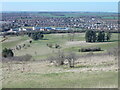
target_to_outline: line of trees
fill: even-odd
[[[32,38],[34,40],[36,40],[43,39],[44,35],[42,33],[38,32],[33,32],[35,33],[29,33],[28,36]]]
[[[109,41],[111,38],[111,33],[109,32],[99,31],[97,34],[97,32],[92,30],[88,30],[88,32],[87,30],[85,36],[86,42],[100,42]]]

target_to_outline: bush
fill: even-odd
[[[70,68],[73,68],[75,64],[75,61],[79,58],[75,53],[71,52],[64,54],[66,53],[59,51],[61,52],[58,52],[56,56],[47,57],[49,58],[47,59],[51,62],[49,63],[53,63],[57,66],[59,66],[64,65],[66,60],[67,60],[68,64]]]
[[[51,44],[45,44],[50,48],[52,48],[54,46]]]
[[[60,45],[56,44],[55,43],[55,48],[60,48]]]
[[[72,68],[73,68],[75,63],[75,60],[77,60],[77,57],[75,53],[71,52],[70,51],[66,57],[67,61],[68,59],[69,67]]]
[[[79,49],[79,52],[84,52],[97,51],[101,51],[101,48],[99,47],[94,47],[92,48],[83,48]]]
[[[21,61],[19,62],[23,61],[22,62],[30,61],[32,57],[31,55],[27,54],[26,55],[18,56],[10,57],[4,58],[3,56],[2,60],[3,62],[6,61],[6,62],[9,61]]]
[[[31,35],[30,37],[34,40],[36,40],[43,39],[44,35],[40,33],[36,32],[32,34]]]
[[[9,57],[13,57],[14,55],[13,51],[10,49],[4,48],[2,52],[2,57],[6,57],[4,58]]]
[[[32,43],[31,39],[29,42],[30,43]]]
[[[65,57],[64,52],[58,52],[58,54],[57,52],[55,56],[48,57],[48,59],[51,63],[52,62],[57,66],[64,65]]]

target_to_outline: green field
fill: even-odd
[[[45,87],[50,88],[72,88],[70,87],[75,88],[90,88],[94,87],[95,88],[102,87],[100,88],[104,87],[113,88],[111,87],[115,88],[117,85],[118,76],[116,72],[98,72],[88,73],[90,72],[86,73],[80,73],[68,72],[70,73],[64,72],[66,73],[54,73],[46,74],[32,73],[28,73],[18,74],[17,76],[15,75],[10,77],[13,77],[8,80],[9,81],[11,82],[8,84],[7,85],[5,81],[5,85],[3,84],[4,86],[2,87],[10,88],[8,87],[15,88],[47,88]]]
[[[59,44],[61,46],[61,50],[65,51],[66,52],[74,51],[74,52],[78,53],[78,49],[82,48],[83,47],[101,47],[104,51],[104,52],[108,50],[109,48],[116,47],[117,45],[118,38],[118,34],[113,34],[112,37],[111,41],[102,43],[93,43],[93,44],[91,43],[89,44],[85,42],[83,42],[84,40],[84,35],[85,37],[84,33],[75,33],[74,35],[74,39],[73,41],[69,41],[71,36],[68,34],[46,34],[43,40],[33,41],[32,45],[31,43],[30,45],[32,46],[27,48],[29,49],[22,49],[18,51],[14,51],[15,55],[18,56],[26,54],[30,54],[37,60],[42,59],[40,58],[45,58],[49,55],[52,55],[54,50],[55,53],[56,51],[57,53],[58,49],[52,49],[46,46],[48,45],[45,44],[54,44],[52,45]],[[2,48],[6,48],[4,47],[11,48],[15,48],[16,45],[22,45],[23,43],[28,44],[29,44],[28,40],[31,39],[26,36],[21,36],[23,37],[19,36],[18,37],[14,36],[16,37],[9,37],[8,41],[7,41],[3,43],[2,44]]]
[[[37,13],[32,14],[34,15],[42,16],[51,17],[75,17],[88,16],[103,16],[116,15],[117,17],[117,13],[112,13],[98,12],[91,12],[93,13],[87,12],[41,12]]]
[[[109,17],[101,17],[104,19],[108,19],[117,20],[119,18],[117,17],[107,16]]]
[[[70,37],[71,38],[73,34],[68,34],[64,33],[66,34],[45,34],[43,40],[34,41],[30,44],[28,40],[32,39],[25,35],[26,36],[8,36],[7,35],[8,39],[2,43],[2,48],[6,48],[5,47],[14,49],[17,45],[21,45],[25,44],[31,46],[29,47],[23,48],[20,50],[14,50],[15,56],[21,56],[27,54],[29,54],[33,56],[34,61],[30,61],[25,64],[25,71],[21,72],[23,65],[22,63],[16,63],[12,62],[12,64],[7,63],[3,63],[3,71],[5,79],[4,79],[3,83],[3,87],[6,88],[114,88],[118,87],[118,83],[117,60],[115,56],[104,55],[102,56],[96,56],[97,53],[105,53],[109,50],[114,48],[118,46],[118,34],[113,32],[111,40],[109,42],[105,42],[99,43],[101,42],[91,43],[86,43],[84,37],[85,37],[85,33],[76,33],[75,32],[73,41],[70,41]],[[94,55],[93,56],[87,57],[82,57],[77,60],[75,66],[75,68],[69,68],[68,65],[59,66],[55,66],[51,64],[48,62],[39,62],[40,60],[45,59],[56,54],[59,50],[60,49],[54,49],[48,48],[46,44],[54,44],[52,45],[59,44],[61,47],[60,51],[69,52],[73,52],[80,56],[82,55],[86,55],[86,53],[78,52],[78,48],[79,49],[83,47],[102,47],[100,48],[104,51],[94,52],[93,51]],[[7,69],[11,66],[10,70]]]

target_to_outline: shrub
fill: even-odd
[[[34,40],[36,40],[43,39],[44,35],[40,33],[36,32],[32,34],[31,35],[30,37]]]
[[[106,39],[107,41],[111,39],[111,35],[113,35],[109,32],[107,32],[106,35]]]
[[[69,55],[66,56],[67,61],[68,59],[69,67],[72,68],[73,68],[75,63],[75,60],[77,60],[77,57],[75,53],[71,52],[67,54]]]
[[[52,48],[54,46],[51,44],[45,44],[50,48]]]
[[[56,44],[55,43],[55,48],[60,48],[60,45]]]
[[[31,39],[29,42],[30,43],[32,43]]]
[[[77,51],[81,52],[85,52],[96,51],[101,51],[101,48],[99,47],[93,47],[91,48],[82,48]]]
[[[52,62],[57,66],[64,65],[65,57],[64,52],[58,52],[58,54],[57,52],[55,56],[48,57],[48,59],[51,63]]]
[[[18,56],[10,57],[4,58],[3,56],[2,60],[3,62],[6,61],[6,62],[9,61],[21,61],[19,62],[24,61],[22,62],[30,61],[32,57],[31,55],[27,54],[26,55]]]
[[[4,48],[2,52],[2,57],[6,57],[4,58],[9,57],[13,57],[14,55],[13,51],[10,49]]]
[[[57,66],[59,66],[64,65],[66,60],[68,61],[68,64],[70,68],[73,68],[75,64],[75,60],[77,60],[79,58],[75,53],[71,52],[64,54],[66,53],[59,51],[61,52],[58,52],[56,56],[54,56],[48,57],[48,60],[53,63]]]

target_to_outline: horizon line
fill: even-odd
[[[45,11],[0,11],[1,12],[89,12],[87,13],[92,12],[105,13],[118,13],[118,11],[47,11],[43,10]]]

